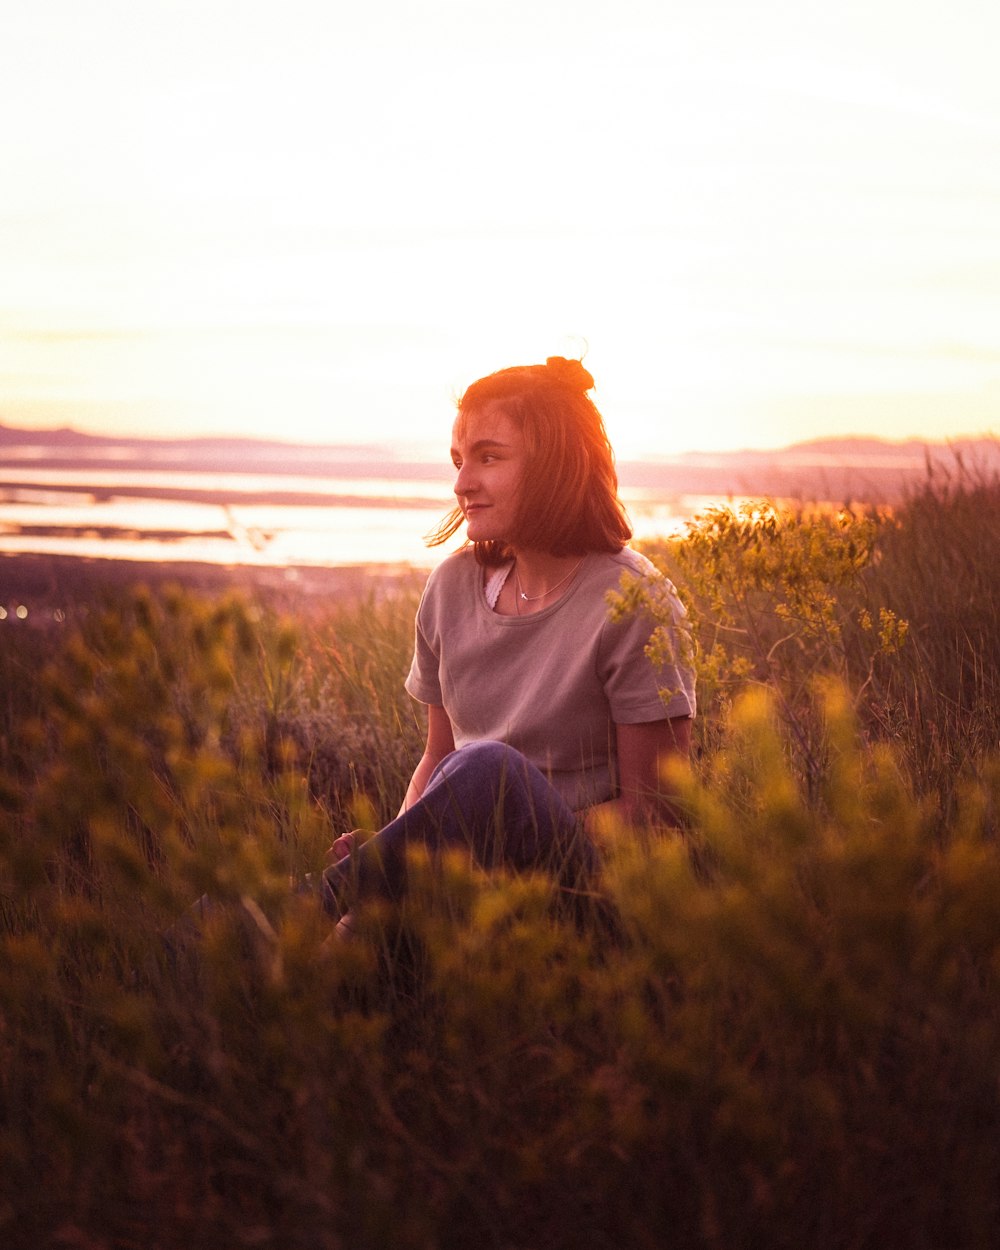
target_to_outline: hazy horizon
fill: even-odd
[[[429,567],[446,553],[427,549],[422,538],[449,508],[455,474],[444,453],[417,457],[395,447],[307,444],[249,439],[98,437],[70,430],[24,432],[0,423],[0,558],[21,555],[123,559],[157,563],[183,561],[280,567],[394,564]],[[891,443],[870,439],[799,443],[782,450],[693,452],[618,462],[619,490],[640,539],[676,533],[704,509],[766,498],[785,504],[892,506],[925,484],[931,471],[941,480],[995,481],[1000,473],[1000,442],[991,439],[963,444]]]
[[[164,0],[124,9],[112,0],[38,0],[8,13],[0,56],[0,154],[6,181],[0,212],[0,422],[117,435],[284,437],[300,443],[378,442],[432,448],[447,440],[455,395],[479,375],[510,364],[585,353],[613,444],[621,458],[787,446],[807,439],[869,433],[890,441],[976,437],[999,428],[1000,392],[1000,77],[995,70],[1000,8],[962,0],[937,13],[890,0],[838,7],[708,0],[696,7],[631,0],[582,8],[565,0],[428,0],[419,6],[393,0],[365,9],[336,0],[205,0],[189,13]]]
[[[424,444],[383,441],[309,442],[265,434],[170,434],[155,432],[130,432],[104,433],[88,431],[72,424],[51,427],[23,425],[5,420],[0,411],[0,466],[7,457],[12,465],[19,462],[12,449],[34,448],[25,463],[29,463],[45,447],[51,455],[99,456],[103,447],[108,455],[136,444],[141,448],[172,447],[224,453],[242,447],[280,450],[307,455],[319,452],[337,458],[342,456],[364,460],[388,456],[394,467],[405,467],[407,461],[440,463],[443,475],[450,473],[450,461],[439,440]],[[799,455],[819,460],[828,455],[837,458],[886,456],[888,462],[927,451],[949,454],[954,450],[970,449],[990,460],[1000,459],[1000,441],[994,433],[967,434],[931,439],[914,437],[893,439],[858,432],[829,436],[820,434],[776,447],[743,446],[711,451],[695,448],[680,452],[652,454],[617,459],[631,463],[723,462],[746,455],[758,459],[786,459]]]

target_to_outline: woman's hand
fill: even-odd
[[[358,846],[363,835],[363,830],[355,829],[344,834],[337,838],[326,852],[326,859],[329,864],[334,864],[343,860],[353,853]]]

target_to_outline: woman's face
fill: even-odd
[[[496,404],[466,416],[460,413],[454,425],[451,454],[457,473],[453,490],[467,522],[467,533],[470,541],[493,541],[508,542],[514,532],[526,459],[526,450],[523,434],[515,422]]]

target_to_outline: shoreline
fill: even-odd
[[[430,570],[405,564],[372,564],[329,566],[289,566],[229,565],[192,561],[160,562],[86,556],[0,553],[0,605],[10,612],[22,604],[28,608],[62,609],[103,597],[120,595],[143,585],[154,591],[173,584],[203,595],[223,594],[235,590],[272,602],[288,604],[329,600],[355,600],[370,595],[379,598],[394,592],[420,590]]]

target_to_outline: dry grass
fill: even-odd
[[[329,928],[311,896],[290,890],[348,818],[380,820],[397,805],[422,734],[401,686],[410,651],[412,596],[331,605],[294,617],[259,599],[164,589],[117,599],[48,629],[5,633],[0,658],[0,1232],[5,1246],[370,1248],[829,1247],[992,1247],[1000,1214],[1000,995],[1000,856],[996,845],[998,643],[992,574],[1000,548],[1000,494],[982,483],[931,489],[892,519],[817,531],[807,522],[744,539],[735,520],[660,554],[684,567],[702,659],[711,658],[699,759],[678,781],[690,819],[672,841],[623,834],[610,852],[600,897],[567,906],[548,877],[485,876],[459,860],[412,863],[413,892],[401,912],[368,916],[358,942],[325,947]],[[714,602],[698,567],[730,578]],[[217,903],[202,920],[186,909],[203,892]]]

